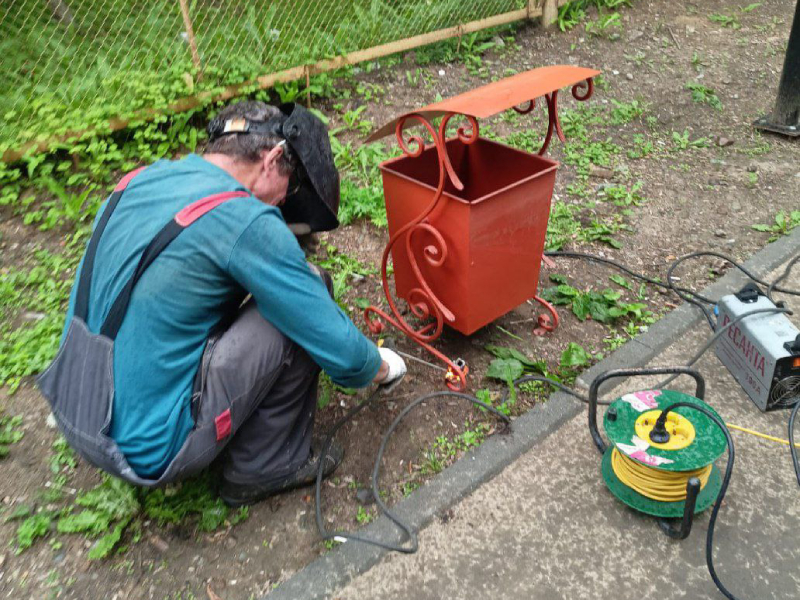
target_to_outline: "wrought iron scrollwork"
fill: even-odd
[[[544,141],[538,152],[539,156],[545,154],[552,140],[554,131],[562,143],[567,141],[562,130],[558,114],[558,89],[552,92],[544,95],[546,101],[548,116],[548,126]],[[593,78],[587,78],[587,79],[572,86],[571,93],[574,98],[579,101],[586,101],[592,96],[594,87]],[[518,114],[528,114],[533,111],[536,105],[536,99],[531,99],[526,105],[512,107]]]
[[[571,92],[574,98],[579,101],[586,101],[592,96],[594,88],[593,79],[590,77],[583,81],[573,85]],[[585,93],[580,91],[585,88]]]
[[[448,178],[455,188],[461,190],[465,187],[453,169],[446,146],[446,133],[448,125],[454,113],[444,115],[437,130],[423,115],[412,113],[398,120],[395,131],[398,144],[405,156],[413,158],[421,156],[426,148],[422,135],[403,136],[407,122],[414,121],[425,128],[432,139],[436,151],[439,170],[439,179],[436,190],[428,206],[414,219],[395,232],[390,238],[383,252],[381,266],[382,285],[391,314],[373,306],[367,307],[363,313],[369,329],[375,335],[383,330],[383,321],[392,325],[448,365],[448,387],[457,391],[466,390],[466,368],[459,366],[429,344],[441,335],[445,320],[452,322],[455,317],[436,295],[423,275],[413,242],[417,236],[424,235],[429,236],[430,242],[423,246],[422,258],[429,267],[438,268],[445,264],[448,254],[447,244],[440,232],[429,222],[428,218],[440,201]],[[412,314],[418,319],[427,322],[416,328],[405,319],[399,310],[390,290],[388,278],[388,262],[393,246],[403,238],[408,259],[417,284],[408,294],[407,301]],[[473,143],[479,138],[479,128],[475,117],[466,116],[468,127],[460,125],[455,134],[464,145]]]

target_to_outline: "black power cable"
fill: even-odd
[[[424,402],[439,398],[458,398],[466,400],[494,414],[505,422],[507,426],[511,423],[510,418],[491,406],[468,394],[449,391],[442,391],[428,394],[417,398],[401,411],[383,436],[376,458],[372,474],[372,493],[379,508],[404,534],[405,541],[410,541],[409,545],[388,543],[341,531],[329,532],[325,527],[321,507],[321,490],[325,461],[319,459],[315,489],[315,513],[318,530],[323,539],[341,541],[350,540],[357,541],[388,550],[411,554],[417,552],[418,544],[415,532],[395,514],[391,511],[381,498],[379,487],[379,472],[385,448],[393,432],[408,413]],[[331,428],[323,443],[320,456],[325,457],[337,431],[353,417],[373,402],[382,392],[380,385],[366,400],[349,411]]]
[[[589,254],[567,251],[553,251],[543,253],[550,257],[557,257],[583,259],[611,266],[635,278],[674,292],[682,300],[699,308],[703,313],[712,330],[716,329],[713,317],[703,303],[713,305],[717,302],[686,288],[675,286],[673,279],[673,273],[677,267],[686,261],[694,258],[711,256],[724,260],[738,269],[754,282],[763,286],[767,286],[767,297],[772,300],[771,293],[775,291],[800,297],[800,290],[794,290],[780,287],[776,285],[787,277],[794,264],[800,260],[800,256],[793,258],[779,277],[769,284],[757,277],[743,265],[729,256],[714,251],[703,251],[691,253],[680,257],[671,263],[668,269],[665,283],[636,272],[624,265],[614,260]]]
[[[510,418],[491,406],[468,394],[448,391],[431,393],[417,398],[399,413],[383,436],[376,458],[372,473],[372,492],[378,508],[403,532],[408,545],[388,543],[341,531],[330,532],[325,528],[321,505],[321,487],[324,471],[324,461],[320,458],[315,485],[315,516],[318,529],[323,540],[358,541],[388,550],[404,553],[415,553],[418,548],[418,540],[415,532],[394,513],[389,508],[381,497],[379,487],[380,467],[385,450],[391,436],[402,421],[412,410],[424,402],[438,398],[458,398],[463,399],[494,414],[510,427]],[[704,304],[717,304],[692,290],[674,286],[672,273],[682,262],[697,257],[712,256],[728,261],[757,284],[768,286],[766,296],[772,300],[772,291],[799,296],[800,291],[782,288],[777,285],[787,277],[794,264],[800,260],[800,256],[793,258],[780,276],[768,284],[756,277],[741,264],[729,257],[716,252],[695,252],[679,258],[670,265],[665,283],[635,272],[617,261],[583,253],[559,251],[545,253],[546,256],[584,259],[612,266],[636,278],[672,291],[685,301],[701,309],[715,334],[692,359],[688,366],[693,365],[716,341],[731,326],[749,316],[762,313],[793,313],[784,307],[755,310],[739,316],[724,327],[717,330],[710,314]],[[713,536],[720,507],[728,488],[732,474],[735,455],[733,440],[725,424],[709,410],[694,404],[679,402],[671,405],[664,410],[664,414],[675,408],[685,406],[706,414],[721,430],[725,436],[728,449],[728,461],[720,490],[712,510],[706,539],[706,557],[709,573],[716,587],[730,600],[738,600],[722,583],[717,575],[713,562]],[[357,414],[373,403],[382,390],[379,386],[366,400],[349,411],[330,429],[322,446],[321,457],[325,456],[337,431]],[[565,385],[543,376],[527,375],[514,381],[513,386],[534,380],[547,383],[587,404],[588,399]],[[800,406],[799,401],[793,409],[789,421],[789,439],[791,453],[797,479],[800,486],[800,463],[794,443],[794,425]],[[671,381],[674,377],[660,383],[661,388]],[[607,405],[609,401],[597,403]],[[505,395],[502,402],[508,401]]]
[[[583,259],[609,265],[635,278],[668,290],[673,290],[677,289],[682,292],[690,294],[696,298],[708,304],[714,304],[713,301],[691,290],[684,288],[676,288],[658,280],[636,272],[632,270],[628,267],[612,259],[589,254],[569,251],[551,251],[544,252],[544,256]]]
[[[728,450],[728,460],[720,489],[712,509],[707,532],[706,545],[706,558],[708,570],[713,582],[722,594],[730,600],[738,600],[722,583],[717,574],[713,561],[713,538],[717,519],[720,507],[723,501],[732,476],[735,457],[734,443],[729,431],[722,420],[705,407],[685,402],[676,402],[665,408],[659,418],[665,418],[668,412],[679,407],[687,407],[705,414],[717,425],[725,436]]]
[[[379,488],[380,467],[386,447],[393,433],[405,417],[419,405],[430,400],[441,398],[457,398],[465,400],[494,414],[509,427],[511,419],[495,408],[468,394],[449,391],[440,391],[420,396],[414,400],[399,413],[383,436],[373,467],[371,487],[374,498],[379,508],[404,534],[405,541],[410,541],[409,545],[388,543],[341,531],[328,531],[325,526],[321,506],[321,490],[325,463],[320,458],[315,485],[315,517],[320,536],[325,540],[333,539],[337,541],[351,540],[358,541],[389,550],[404,553],[414,553],[419,548],[415,532],[405,523],[386,505],[381,496]],[[380,385],[368,397],[365,401],[351,409],[330,429],[322,445],[320,457],[325,457],[335,435],[341,427],[374,401],[382,392]],[[576,391],[561,383],[545,377],[536,375],[528,375],[515,380],[512,384],[517,385],[531,381],[537,381],[549,384],[585,403],[589,400]],[[507,401],[506,395],[502,400],[501,405]]]
[[[557,257],[583,259],[611,266],[635,278],[673,292],[686,302],[695,306],[700,309],[713,329],[714,327],[711,315],[702,303],[714,305],[716,303],[698,293],[688,289],[674,286],[672,280],[668,277],[668,283],[664,283],[658,280],[636,272],[624,265],[614,260],[583,253],[567,251],[554,251],[543,253],[548,257]]]
[[[315,487],[315,513],[318,530],[324,540],[332,539],[341,542],[347,540],[363,542],[383,549],[409,554],[415,553],[418,549],[417,534],[387,506],[381,497],[379,487],[380,467],[385,450],[391,436],[402,421],[414,408],[427,401],[437,398],[461,398],[489,411],[504,421],[507,426],[511,423],[510,419],[493,407],[482,402],[473,396],[457,392],[441,391],[418,397],[399,413],[383,436],[376,458],[372,473],[372,493],[379,508],[403,533],[408,545],[388,543],[341,531],[331,532],[325,528],[321,507],[321,486],[324,469],[324,461],[320,459]],[[675,408],[688,407],[706,415],[718,426],[725,436],[728,449],[728,461],[720,490],[711,512],[706,539],[706,557],[708,569],[713,582],[723,595],[730,600],[738,600],[724,585],[718,577],[713,561],[713,538],[718,514],[731,480],[735,457],[734,443],[726,426],[713,412],[701,406],[684,402],[676,402],[663,409],[662,417]],[[335,435],[339,429],[357,414],[373,403],[381,391],[380,386],[363,402],[350,410],[331,428],[323,443],[320,456],[325,457]],[[514,386],[530,381],[537,381],[549,384],[586,403],[588,399],[565,385],[542,376],[530,375],[514,380]],[[791,414],[789,435],[793,458],[797,465],[797,457],[793,442],[793,424],[799,408],[800,402]]]
[[[795,422],[798,412],[800,409],[800,401],[797,401],[791,413],[788,425],[788,438],[792,460],[798,484],[800,486],[800,465],[798,461],[798,455],[794,440]]]
[[[780,313],[791,315],[794,313],[790,310],[785,308],[763,308],[747,312],[738,316],[722,327],[717,329],[690,361],[685,365],[689,367],[693,366],[718,340],[729,328],[738,323],[744,319],[753,315]],[[680,375],[672,375],[672,376],[655,385],[656,389],[661,389]]]
[[[672,280],[672,273],[679,265],[687,260],[700,257],[715,257],[726,261],[734,266],[754,282],[762,286],[769,286],[772,290],[783,293],[796,296],[800,296],[800,290],[794,290],[778,287],[776,284],[786,278],[791,267],[800,257],[795,257],[789,264],[783,274],[770,284],[758,278],[740,263],[728,256],[714,251],[698,251],[680,257],[672,263],[668,270],[667,275],[668,280]]]

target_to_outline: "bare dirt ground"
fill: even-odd
[[[770,234],[752,231],[753,223],[772,223],[777,212],[800,209],[800,165],[797,142],[755,133],[749,123],[772,107],[794,6],[789,0],[767,0],[748,13],[736,1],[717,0],[703,3],[638,2],[621,13],[620,39],[591,35],[582,24],[566,33],[525,25],[516,32],[517,49],[489,52],[482,61],[493,75],[551,64],[573,64],[600,68],[605,75],[588,105],[638,100],[648,106],[642,116],[620,126],[603,127],[600,138],[620,148],[607,172],[594,168],[583,197],[568,193],[568,186],[578,183],[575,166],[563,163],[556,182],[555,199],[581,209],[579,224],[620,219],[631,229],[613,234],[623,248],[572,239],[564,248],[604,254],[651,276],[664,276],[666,265],[677,256],[700,249],[716,250],[742,260],[766,244]],[[0,598],[207,598],[209,588],[224,600],[256,598],[327,550],[317,537],[310,489],[279,496],[252,508],[248,519],[238,526],[205,535],[188,526],[161,527],[145,521],[141,541],[109,560],[94,563],[86,555],[93,542],[74,536],[61,537],[58,549],[42,541],[17,556],[13,547],[16,523],[0,523]],[[469,338],[447,330],[437,345],[446,355],[463,357],[471,367],[471,390],[495,386],[482,379],[492,356],[482,349],[487,344],[511,345],[555,368],[566,345],[575,341],[593,353],[607,351],[603,339],[611,334],[607,327],[594,321],[581,322],[561,306],[562,326],[553,334],[541,338],[532,335],[533,306],[524,305]],[[345,427],[339,437],[348,454],[337,478],[324,487],[328,525],[348,529],[357,528],[358,490],[366,486],[381,432],[413,397],[444,387],[440,373],[411,363],[409,377],[393,398],[381,401]],[[48,460],[56,431],[46,426],[47,406],[28,381],[12,396],[0,390],[0,404],[8,414],[24,414],[24,437],[0,464],[0,499],[9,514],[18,504],[33,503],[52,477]],[[424,453],[440,435],[451,437],[488,419],[465,404],[449,401],[414,412],[397,432],[385,458],[383,481],[390,499],[396,499],[426,478]],[[428,85],[408,86],[406,71],[417,69],[412,52],[400,64],[358,76],[358,80],[382,86],[386,92],[363,113],[377,125],[398,114],[484,83],[460,64],[434,64],[421,67]],[[358,222],[325,237],[341,251],[377,268],[387,231]],[[540,287],[548,287],[551,273],[563,274],[579,289],[614,287],[607,278],[614,272],[582,262],[558,260],[555,269],[542,269]],[[4,260],[20,260],[35,243],[57,246],[59,241],[32,232],[12,218],[2,222]],[[609,203],[593,203],[601,187],[616,182],[630,186],[639,181],[645,202],[625,213]],[[317,416],[320,435],[361,397],[337,394]],[[724,267],[707,260],[681,272],[681,284],[702,287]],[[379,278],[373,274],[353,284],[345,302],[353,306],[357,296],[380,302]],[[70,477],[68,487],[77,490],[99,482],[97,472],[82,462]],[[491,132],[502,135],[544,125],[523,119],[491,121]],[[693,100],[686,83],[697,83],[715,90],[723,109]],[[652,312],[662,314],[677,300],[650,289],[644,298]],[[655,148],[645,159],[630,159],[626,152],[637,147],[636,134]],[[724,27],[708,18],[712,14],[738,15],[739,28]],[[689,142],[707,137],[709,147],[679,149],[685,131]],[[549,154],[558,160],[565,158],[563,146],[555,140]],[[410,342],[397,339],[400,350],[423,356]],[[536,399],[524,396],[516,411],[530,407]],[[376,508],[367,504],[361,515],[373,515]],[[562,107],[575,108],[571,98]],[[328,111],[333,102],[318,107]]]

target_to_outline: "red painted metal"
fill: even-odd
[[[559,316],[554,306],[549,302],[538,296],[534,296],[533,299],[544,307],[549,311],[550,315],[544,314],[540,314],[537,318],[537,326],[533,331],[533,335],[542,336],[553,331],[559,326]]]
[[[590,80],[601,72],[597,70],[567,65],[554,65],[531,70],[506,78],[424,107],[413,112],[429,121],[447,114],[458,114],[483,119],[549,94],[555,91],[571,86],[573,97],[577,100],[586,100],[591,96],[593,89]],[[398,121],[409,115],[402,115],[388,123],[369,136],[366,141],[371,142],[394,133]]]
[[[404,244],[393,245],[392,252],[396,293],[414,306],[416,295],[413,290],[422,286],[448,325],[468,336],[535,295],[557,165],[555,161],[481,138],[468,145],[456,138],[447,142],[447,153],[458,167],[456,175],[467,184],[459,191],[454,184],[446,185],[440,202],[427,216],[425,222],[417,223],[404,238]],[[417,158],[402,157],[381,164],[390,235],[394,238],[407,223],[415,221],[424,210],[436,188],[436,147],[430,146]]]
[[[571,85],[573,98],[586,101],[593,93],[592,79],[599,71],[568,66],[535,69],[398,117],[370,137],[368,142],[393,132],[404,155],[381,164],[390,236],[382,257],[381,276],[390,312],[371,306],[363,313],[372,334],[383,331],[382,320],[400,330],[447,365],[446,383],[452,390],[465,390],[468,367],[461,361],[452,361],[430,345],[442,334],[445,323],[467,336],[532,297],[550,312],[538,316],[537,336],[553,330],[559,324],[556,310],[536,294],[551,199],[558,163],[543,157],[554,133],[564,142],[557,112],[557,95],[560,88]],[[532,111],[537,97],[546,98],[549,121],[545,138],[538,154],[531,154],[479,137],[478,119],[512,107],[523,115]],[[388,262],[391,255],[397,295],[407,301],[412,314],[421,324],[412,326],[399,310],[389,285]],[[407,126],[422,125],[432,142],[426,145],[421,135],[403,136]],[[447,129],[452,117],[459,115],[468,121],[448,140]],[[442,116],[438,129],[430,120]]]

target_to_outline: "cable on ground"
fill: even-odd
[[[493,407],[468,394],[443,390],[418,397],[399,413],[383,436],[372,472],[372,492],[378,508],[403,532],[406,544],[393,544],[342,531],[330,532],[325,527],[321,505],[321,487],[324,471],[324,462],[320,458],[315,485],[315,513],[318,530],[323,540],[358,541],[387,550],[410,554],[418,550],[417,534],[393,512],[382,499],[379,487],[380,467],[385,450],[391,436],[402,421],[414,408],[427,401],[440,398],[460,398],[494,414],[509,427],[511,419]],[[779,287],[779,283],[787,278],[792,267],[800,260],[800,256],[793,258],[780,276],[768,284],[758,278],[735,260],[716,252],[695,252],[679,258],[670,265],[665,283],[638,273],[611,259],[575,252],[545,252],[545,256],[584,259],[611,266],[635,278],[672,291],[684,301],[700,308],[715,333],[688,363],[689,368],[695,364],[731,326],[752,315],[768,313],[794,313],[784,308],[759,309],[741,315],[718,330],[705,304],[715,304],[715,302],[691,290],[674,285],[672,273],[683,261],[703,256],[712,256],[728,261],[758,285],[767,286],[766,296],[772,300],[773,291],[800,297],[800,291]],[[682,405],[706,414],[722,431],[725,436],[728,450],[728,460],[721,487],[711,513],[706,542],[706,557],[709,573],[716,587],[730,600],[738,600],[722,583],[717,575],[713,562],[713,539],[718,513],[731,479],[735,456],[733,440],[725,423],[709,410],[693,404],[678,402],[667,407],[664,413]],[[794,425],[800,406],[798,401],[789,418],[788,441],[734,425],[730,428],[777,442],[789,444],[796,477],[800,486],[800,464],[794,439]],[[347,412],[329,431],[322,446],[321,457],[326,455],[336,433],[357,414],[372,404],[382,391],[379,386],[364,401]],[[559,389],[584,403],[589,403],[587,398],[565,385],[543,376],[527,375],[514,381],[513,385],[534,381],[543,382]],[[662,493],[662,482],[656,482],[654,494]],[[672,376],[659,384],[659,388],[671,382],[676,376]],[[601,405],[609,405],[610,401],[597,401]],[[503,398],[503,403],[507,402],[510,391]]]

